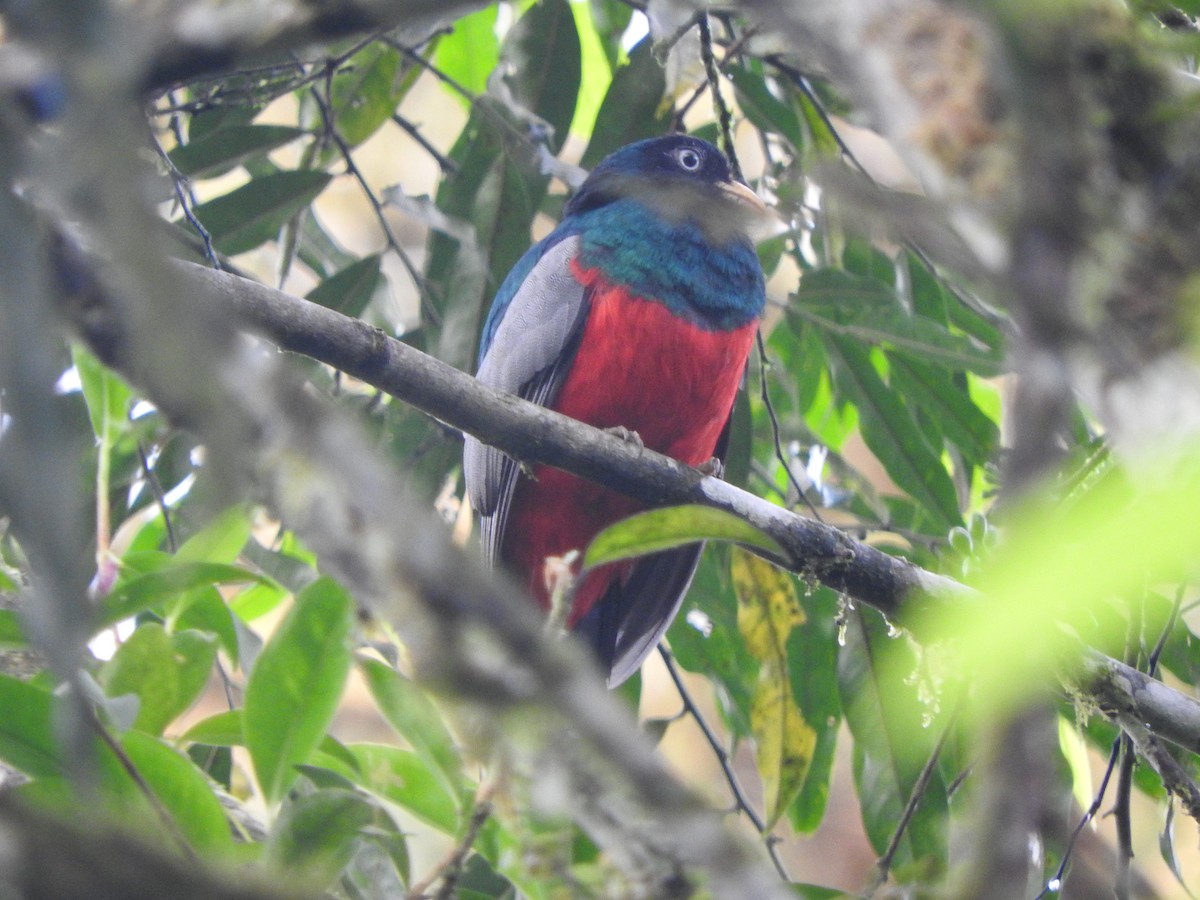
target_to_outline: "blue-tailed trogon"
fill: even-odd
[[[731,411],[764,305],[763,275],[747,231],[764,215],[761,200],[733,178],[724,156],[712,144],[683,134],[631,143],[601,161],[565,207],[562,222],[520,259],[500,287],[483,330],[478,379],[593,425],[635,431],[645,446],[694,466],[723,455]],[[488,560],[512,570],[545,609],[549,604],[544,561],[585,547],[601,529],[642,508],[639,502],[551,467],[534,466],[531,477],[504,454],[468,437],[463,463],[469,496],[481,516],[482,541]],[[696,567],[702,547],[695,545],[589,571],[576,584],[567,624],[592,645],[614,686],[632,674],[661,638],[678,609]]]

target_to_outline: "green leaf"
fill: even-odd
[[[729,570],[730,546],[709,546],[702,556],[683,608],[668,630],[669,644],[680,666],[689,671],[703,674],[720,686],[719,694],[727,698],[724,711],[734,735],[745,736],[750,733],[751,688],[757,675],[758,665],[748,651],[738,632],[737,605]]]
[[[332,179],[331,174],[321,171],[286,171],[260,176],[227,194],[198,205],[193,211],[208,231],[221,253],[232,255],[248,251],[276,238],[285,224],[314,200]]]
[[[182,741],[215,746],[240,746],[244,745],[242,709],[234,709],[215,714],[194,724],[181,738]]]
[[[739,548],[732,550],[732,577],[738,600],[738,628],[750,653],[759,663],[758,676],[754,684],[750,712],[751,731],[754,738],[756,763],[763,785],[766,828],[771,829],[802,788],[816,747],[817,733],[794,700],[787,656],[788,641],[793,630],[804,623],[805,618],[790,574]]]
[[[224,510],[207,523],[204,528],[189,537],[178,550],[174,558],[180,562],[198,562],[233,563],[240,554],[250,535],[251,529],[250,517],[244,505],[238,504]]]
[[[732,65],[726,70],[735,87],[740,107],[753,124],[762,131],[774,133],[783,137],[797,150],[804,146],[803,129],[799,114],[790,101],[790,93],[783,95],[788,99],[782,99],[773,93],[762,74],[754,72],[744,66]]]
[[[335,712],[352,661],[348,642],[354,605],[345,591],[333,581],[322,577],[297,596],[295,605],[258,657],[245,689],[244,734],[260,785],[268,801],[277,801],[295,778],[294,765],[305,762],[318,745]]]
[[[437,68],[473,94],[480,94],[486,89],[488,77],[494,70],[499,59],[499,43],[495,30],[498,7],[494,4],[490,4],[476,12],[458,19],[454,24],[452,33],[442,37],[437,46],[434,58]],[[471,100],[449,86],[445,89],[460,103],[469,108]]]
[[[223,810],[204,775],[187,757],[150,736],[132,730],[121,737],[122,748],[140,776],[174,820],[191,846],[203,851],[231,849],[232,845],[230,827]]]
[[[787,812],[795,830],[810,834],[820,825],[825,812],[842,713],[836,674],[838,649],[837,638],[838,598],[830,589],[803,592],[801,601],[806,611],[806,621],[792,630],[785,648],[793,698],[804,717],[816,732],[816,744],[803,787]]]
[[[109,627],[131,616],[148,609],[165,600],[198,588],[216,584],[237,584],[266,581],[263,577],[240,567],[218,563],[192,562],[188,563],[173,563],[162,569],[133,575],[127,578],[122,578],[99,606],[98,627]]]
[[[845,717],[853,738],[853,769],[863,822],[874,850],[881,855],[888,845],[933,748],[931,729],[922,727],[922,720],[931,713],[919,700],[911,676],[916,663],[906,639],[889,637],[889,625],[872,609],[848,611],[844,645],[839,653],[838,678]],[[944,869],[946,848],[946,789],[936,769],[899,843],[895,861],[901,867],[918,861],[928,866],[927,873]]]
[[[366,140],[390,119],[406,90],[407,83],[402,70],[400,52],[381,41],[374,41],[352,57],[346,66],[339,70],[333,79],[331,90],[331,103],[338,132],[349,146],[354,147]]]
[[[574,113],[582,75],[581,48],[573,14],[567,0],[543,0],[527,9],[506,37],[501,52],[501,63],[510,67],[504,78],[516,102],[545,121],[553,131],[547,144],[556,154],[565,142]]]
[[[194,702],[206,684],[216,657],[216,642],[213,636],[194,631],[186,631],[169,635],[160,624],[152,622],[138,626],[101,670],[99,680],[110,698],[132,694],[139,698],[139,707],[134,727],[151,734],[160,735],[165,727]]]
[[[391,746],[376,744],[355,744],[348,747],[358,761],[360,773],[350,777],[360,786],[381,797],[406,809],[422,820],[446,834],[456,834],[459,822],[459,807],[456,797],[447,790],[442,779],[418,754]]]
[[[72,344],[73,361],[77,371],[94,433],[101,440],[111,446],[117,432],[128,426],[128,413],[132,399],[132,391],[123,380],[104,365],[82,345]]]
[[[0,675],[0,758],[31,777],[55,776],[61,774],[61,766],[53,729],[53,696],[48,692],[6,675]]]
[[[352,317],[360,316],[372,298],[380,283],[382,258],[380,254],[372,254],[346,267],[323,281],[306,295],[305,299]]]
[[[938,529],[943,531],[961,523],[955,488],[939,458],[925,441],[898,395],[887,388],[861,346],[847,338],[830,335],[825,343],[831,359],[836,365],[836,380],[844,395],[857,405],[863,439],[899,487],[923,505]]]
[[[973,403],[966,386],[959,386],[951,375],[943,370],[924,364],[909,356],[888,353],[890,387],[904,397],[910,408],[918,408],[934,419],[946,437],[955,444],[969,461],[981,465],[992,458],[999,445],[999,429],[996,423]]]
[[[232,660],[239,654],[237,631],[231,611],[216,588],[210,585],[185,593],[168,613],[166,619],[170,631],[179,632],[190,629],[213,635],[218,639],[219,645]]]
[[[351,860],[359,831],[372,823],[380,811],[366,798],[351,790],[328,788],[307,795],[290,798],[282,807],[265,844],[265,859],[280,873],[303,879],[319,888],[325,888]]]
[[[984,375],[997,375],[1003,370],[1003,356],[997,348],[980,346],[966,337],[952,333],[937,321],[908,313],[897,301],[894,288],[879,279],[831,269],[805,273],[794,303],[788,309],[789,319],[797,317],[815,324],[828,333],[853,337],[866,344],[885,346],[909,355],[924,363],[935,364],[954,370],[968,370]]]
[[[0,609],[0,648],[9,649],[18,649],[28,646],[21,624],[19,615],[16,611],[8,609]]]
[[[461,791],[464,783],[461,759],[454,740],[438,710],[425,693],[399,672],[377,660],[361,659],[359,665],[371,693],[383,715],[400,736],[406,739],[412,747],[426,762],[443,776],[448,787],[457,794]]]
[[[619,68],[614,72],[611,84],[597,114],[590,141],[580,163],[583,167],[591,169],[605,156],[628,143],[661,134],[666,130],[670,113],[661,107],[666,84],[664,71],[654,57],[651,38],[647,35],[630,53],[628,64]]]
[[[173,164],[180,173],[189,177],[209,177],[221,174],[245,160],[268,152],[307,135],[308,131],[294,127],[274,125],[233,124],[208,133],[174,149],[168,154]]]
[[[600,106],[611,82],[613,65],[608,58],[607,51],[596,29],[596,22],[587,4],[573,1],[570,5],[579,37],[581,52],[581,75],[578,99],[570,127],[570,133],[584,140],[589,139]]]
[[[584,566],[590,568],[624,559],[650,554],[708,540],[725,540],[753,546],[782,557],[784,553],[774,539],[744,520],[725,511],[699,505],[686,505],[649,510],[633,515],[601,531],[590,544],[585,555]]]

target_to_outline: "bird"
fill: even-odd
[[[714,144],[683,133],[629,143],[601,160],[564,207],[560,223],[520,258],[499,288],[482,329],[476,379],[599,428],[609,429],[693,467],[723,461],[733,407],[765,304],[764,277],[751,237],[768,213],[762,199],[733,175],[727,159]],[[544,610],[552,600],[545,572],[547,561],[584,549],[600,530],[644,508],[644,503],[544,464],[528,468],[468,435],[464,447],[464,476],[470,501],[480,516],[481,543],[486,560],[513,573]],[[680,607],[699,561],[702,545],[695,544],[581,572],[577,565],[566,626],[591,646],[611,688],[628,679],[660,641]]]

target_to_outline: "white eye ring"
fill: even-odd
[[[689,172],[694,172],[700,169],[702,162],[701,154],[692,148],[684,147],[675,151],[674,155],[676,160],[680,167]]]

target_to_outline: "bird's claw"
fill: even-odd
[[[638,432],[619,425],[603,429],[608,433],[614,435],[622,440],[635,446],[640,453],[644,448],[644,443]]]
[[[723,479],[724,471],[724,464],[719,458],[713,457],[697,466],[697,469],[704,475],[719,479]]]

